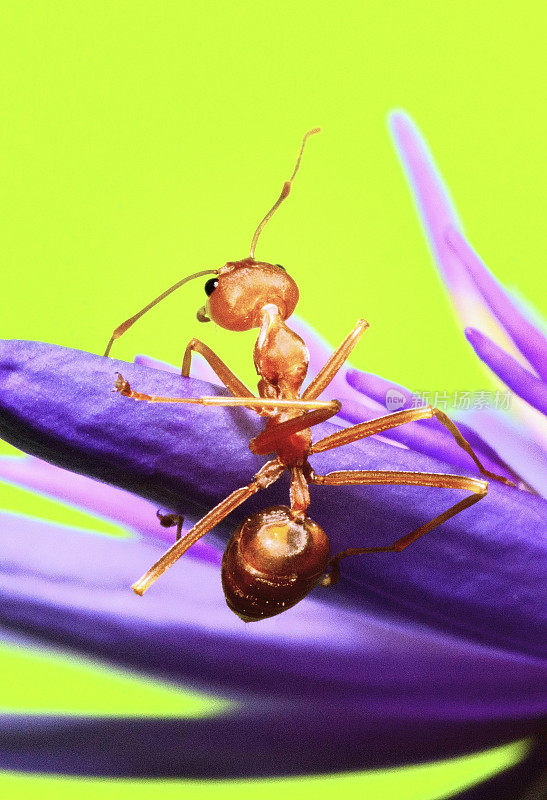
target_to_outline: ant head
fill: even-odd
[[[219,269],[216,278],[209,279],[205,285],[205,291],[208,296],[207,304],[198,311],[197,318],[201,321],[213,321],[225,329],[236,331],[248,330],[261,325],[261,310],[265,305],[272,304],[277,307],[282,318],[286,319],[293,313],[299,298],[298,287],[282,266],[255,261],[252,257],[235,262],[229,262]]]
[[[205,291],[209,298],[205,306],[198,310],[197,319],[204,322],[212,320],[225,329],[237,331],[244,331],[261,325],[261,312],[265,305],[273,304],[277,307],[282,318],[286,319],[293,313],[299,297],[297,285],[281,266],[254,260],[255,247],[262,230],[289,193],[295,176],[299,167],[306,141],[312,135],[318,133],[319,129],[315,128],[305,134],[293,172],[289,180],[284,183],[280,196],[258,225],[251,242],[249,257],[240,261],[226,263],[217,273],[217,277],[206,281]]]

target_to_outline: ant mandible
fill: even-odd
[[[285,182],[279,198],[259,224],[253,236],[248,258],[226,263],[222,268],[199,271],[175,284],[113,331],[104,356],[108,356],[113,342],[150,309],[189,280],[206,275],[215,275],[205,283],[206,303],[196,314],[200,322],[212,321],[230,331],[260,330],[254,349],[254,363],[259,377],[257,398],[207,345],[193,337],[183,355],[181,376],[189,377],[193,352],[203,356],[233,397],[171,398],[135,392],[120,374],[116,382],[117,391],[133,400],[167,403],[193,403],[212,406],[242,406],[251,408],[267,420],[263,431],[249,442],[250,451],[259,456],[272,453],[276,456],[260,469],[249,484],[233,491],[181,537],[182,516],[174,514],[157,515],[165,526],[177,524],[177,540],[132,587],[140,596],[184,553],[230,513],[258,491],[271,485],[288,469],[290,473],[290,506],[272,506],[251,515],[241,524],[229,540],[222,562],[222,582],[228,606],[244,621],[257,621],[280,613],[303,599],[316,585],[332,585],[339,577],[339,561],[349,556],[382,552],[399,552],[430,531],[486,496],[488,484],[483,480],[455,475],[414,472],[345,470],[320,475],[314,472],[307,457],[379,433],[412,421],[435,417],[474,461],[482,476],[513,485],[510,481],[487,471],[452,421],[440,410],[430,406],[403,410],[338,431],[312,444],[311,428],[337,414],[341,406],[339,401],[322,402],[317,400],[351,353],[369,324],[361,318],[306,389],[300,392],[307,371],[309,355],[305,342],[285,324],[297,305],[299,294],[297,285],[282,266],[254,260],[254,252],[261,231],[290,191],[308,137],[320,131],[316,128],[305,134],[291,178]],[[321,527],[306,515],[310,500],[308,484],[335,486],[362,485],[408,485],[468,490],[470,495],[389,546],[350,548],[330,557],[329,539]]]

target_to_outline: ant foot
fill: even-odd
[[[181,537],[184,518],[182,515],[170,512],[163,513],[160,509],[156,513],[162,527],[168,527],[177,526],[176,537],[177,542]]]
[[[178,524],[182,524],[184,520],[183,516],[178,514],[169,512],[165,512],[165,513],[160,510],[159,509],[156,513],[162,527],[171,527]]]
[[[324,587],[334,586],[338,581],[340,577],[340,571],[339,562],[333,560],[330,564],[331,569],[329,573],[324,574],[319,582],[320,585]]]
[[[115,391],[119,392],[125,396],[129,396],[132,392],[129,382],[124,379],[120,372],[117,373],[117,378],[114,385],[115,387]]]

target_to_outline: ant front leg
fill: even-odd
[[[193,337],[188,344],[185,351],[182,363],[181,374],[182,377],[189,377],[190,373],[192,356],[193,352],[198,353],[204,358],[228,390],[235,396],[254,397],[252,393],[234,374],[229,368],[206,344]]]
[[[354,328],[346,338],[333,353],[327,362],[321,370],[311,382],[302,394],[302,399],[313,399],[318,397],[324,390],[332,380],[347,359],[365,331],[369,327],[369,323],[363,319],[359,319]]]
[[[157,403],[197,404],[207,406],[244,407],[255,409],[258,413],[264,409],[300,410],[327,409],[331,411],[337,402],[307,401],[287,399],[274,399],[255,397],[239,397],[205,396],[198,398],[184,398],[150,395],[133,390],[128,382],[123,377],[120,372],[117,377],[114,388],[124,396],[133,400]],[[338,407],[331,413],[337,413]]]
[[[452,506],[444,512],[388,546],[359,548],[349,548],[335,555],[329,563],[332,572],[323,580],[323,585],[329,585],[336,582],[339,576],[339,561],[347,556],[384,552],[400,552],[422,536],[480,500],[487,494],[488,483],[472,478],[453,475],[413,472],[381,471],[356,471],[350,470],[332,472],[325,475],[318,475],[311,471],[308,476],[311,484],[337,486],[360,485],[405,485],[468,490],[473,494]]]
[[[278,460],[274,459],[266,463],[256,474],[253,480],[248,485],[235,490],[210,511],[188,531],[184,537],[177,540],[159,559],[132,587],[136,594],[141,595],[197,541],[210,531],[232,511],[261,489],[266,488],[275,482],[286,469]]]
[[[462,435],[456,426],[444,412],[430,406],[426,406],[413,409],[404,410],[362,423],[353,426],[330,435],[313,444],[310,453],[317,453],[344,445],[413,421],[435,417],[452,435],[459,446],[470,455],[482,475],[488,478],[496,480],[514,488],[514,483],[505,477],[497,475],[485,469],[471,446]]]

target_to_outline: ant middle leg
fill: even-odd
[[[387,471],[369,471],[348,470],[332,472],[324,475],[318,475],[311,470],[308,474],[309,483],[334,486],[363,485],[406,485],[468,490],[472,494],[458,502],[442,513],[399,539],[389,546],[356,548],[349,548],[339,553],[330,560],[331,571],[322,582],[325,586],[337,582],[339,575],[339,561],[347,556],[384,552],[400,552],[422,536],[480,500],[487,494],[488,483],[478,479],[454,475],[430,473]]]
[[[306,428],[310,428],[327,420],[338,413],[341,407],[341,402],[334,400],[325,405],[326,407],[309,411],[291,419],[286,420],[271,427],[266,429],[250,441],[249,446],[250,450],[255,454],[266,454],[275,451],[280,440],[288,437]]]
[[[446,414],[438,409],[430,406],[426,406],[413,409],[402,410],[373,420],[358,424],[330,435],[313,444],[311,450],[312,454],[335,448],[407,423],[423,419],[435,417],[452,435],[457,443],[474,461],[481,475],[514,487],[514,483],[505,477],[497,475],[485,469],[478,457],[471,446]]]
[[[181,377],[189,377],[193,352],[200,354],[207,362],[228,390],[235,396],[242,396],[255,397],[252,393],[217,355],[205,344],[196,338],[192,338],[186,348],[183,358],[181,372]]]
[[[141,595],[169,568],[195,543],[219,523],[232,511],[243,503],[259,490],[266,488],[275,482],[285,470],[285,466],[275,459],[266,463],[256,474],[251,482],[246,486],[237,489],[229,495],[212,509],[188,531],[184,537],[177,540],[158,560],[132,587],[136,594]]]

